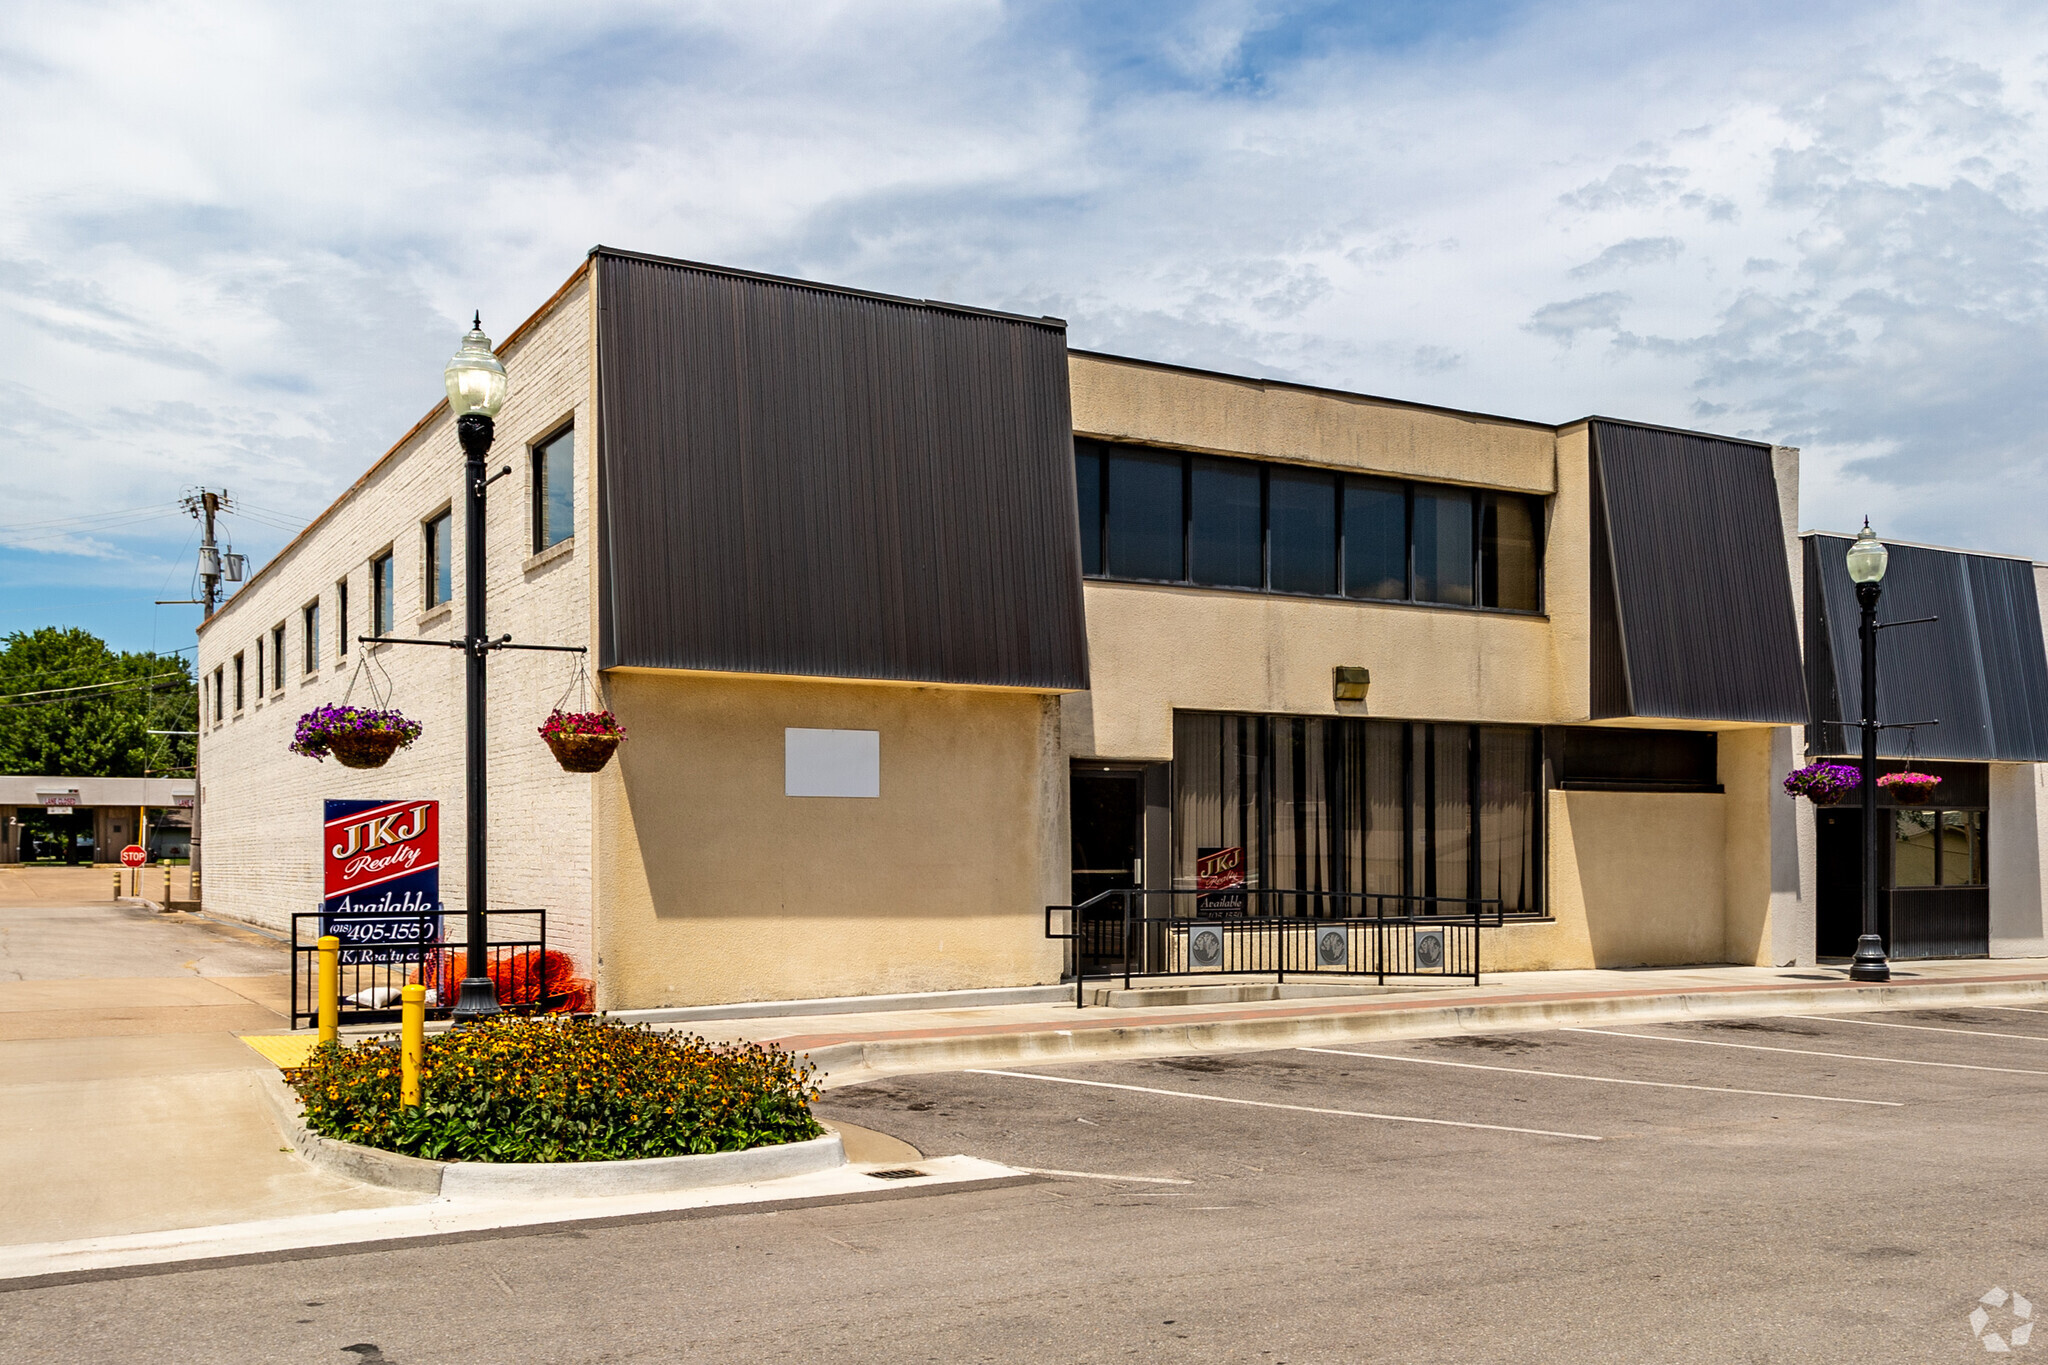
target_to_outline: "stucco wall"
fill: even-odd
[[[1488,933],[1483,948],[1484,970],[1501,971],[1710,963],[1724,960],[1726,797],[1714,794],[1554,791],[1547,796],[1550,923],[1511,925]]]
[[[1044,983],[1059,979],[1062,946],[1043,937],[1043,906],[1065,901],[1064,764],[1057,750],[1054,707],[1046,696],[1019,692],[764,679],[624,669],[607,674],[610,702],[633,738],[600,780],[597,876],[601,1006],[621,1008]],[[788,797],[784,794],[784,727],[866,729],[881,733],[881,795],[877,798]]]
[[[1553,430],[1537,424],[1407,405],[1365,396],[1304,389],[1254,379],[1191,372],[1110,357],[1070,355],[1069,371],[1075,431],[1082,435],[1365,470],[1541,493],[1554,491]]]
[[[1553,719],[1550,626],[1541,617],[1089,581],[1085,589],[1093,689],[1065,698],[1066,747],[1077,756],[1164,761],[1172,757],[1172,712],[1181,709],[1541,724]],[[1364,704],[1333,702],[1332,667],[1359,664],[1371,670],[1371,686]]]
[[[2044,913],[2043,872],[2048,866],[2048,829],[2044,829],[2041,817],[2048,804],[2048,764],[1993,764],[1989,766],[1989,805],[1986,843],[1991,955],[1995,957],[2048,957],[2048,913]]]
[[[317,909],[321,893],[320,828],[323,798],[433,798],[441,801],[442,894],[451,913],[466,907],[462,655],[453,649],[351,644],[345,660],[336,660],[337,580],[349,580],[351,637],[372,631],[369,559],[389,545],[395,557],[395,635],[446,640],[461,635],[463,594],[462,458],[452,420],[443,408],[218,611],[199,636],[202,679],[241,650],[253,666],[256,639],[280,621],[286,626],[287,669],[282,689],[251,693],[238,713],[215,725],[208,697],[200,737],[205,903],[209,910],[281,928],[291,912]],[[490,490],[486,528],[490,632],[533,643],[588,644],[592,587],[589,319],[587,286],[579,282],[502,355],[513,383],[499,419],[492,463],[513,469]],[[535,733],[575,668],[568,655],[506,651],[489,659],[489,900],[494,907],[547,907],[551,943],[589,964],[591,777],[562,773]],[[298,715],[323,702],[341,702],[365,653],[396,706],[424,724],[423,736],[380,770],[360,772],[287,754]],[[575,543],[530,566],[532,489],[527,445],[576,420]],[[453,504],[453,606],[426,612],[421,522]],[[305,670],[300,609],[319,599],[321,643],[316,669]],[[357,680],[350,701],[368,701],[368,685]]]

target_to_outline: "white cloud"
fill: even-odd
[[[1180,11],[1056,4],[808,3],[356,8],[313,26],[292,6],[219,3],[16,6],[0,29],[0,436],[0,527],[166,502],[188,484],[223,484],[279,517],[310,516],[436,398],[439,367],[474,306],[499,335],[543,300],[596,242],[1072,319],[1074,343],[1554,421],[1596,411],[1804,445],[1809,522],[1843,525],[1869,506],[1895,535],[2048,555],[2048,534],[2024,511],[2048,491],[2041,455],[2048,202],[2048,36],[2027,9],[1990,4],[1332,8],[1222,1]],[[139,568],[172,573],[185,527],[174,519],[84,535],[40,524],[6,571],[19,584],[47,570],[133,585]],[[282,537],[248,526],[258,553]]]

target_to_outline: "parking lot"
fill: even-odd
[[[2011,1351],[2031,1350],[2032,1299],[2048,1293],[2048,1246],[2037,1211],[2048,1100],[2048,1011],[2014,1007],[1727,1019],[904,1077],[828,1091],[820,1112],[900,1136],[930,1155],[966,1152],[1046,1174],[1036,1183],[931,1197],[547,1232],[13,1292],[0,1297],[0,1353],[55,1361],[128,1359],[119,1347],[149,1342],[152,1356],[230,1361],[654,1360],[1913,1361],[1981,1358],[1990,1334]]]

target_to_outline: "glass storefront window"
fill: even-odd
[[[1942,811],[1914,808],[1895,810],[1892,885],[1899,888],[1981,886],[1986,884],[1983,847],[1984,811]]]
[[[1540,768],[1536,731],[1529,728],[1181,712],[1174,717],[1173,886],[1184,891],[1195,886],[1195,862],[1203,850],[1242,848],[1249,887],[1305,893],[1262,903],[1267,913],[1324,916],[1374,913],[1362,892],[1389,897],[1379,908],[1384,914],[1428,913],[1427,897],[1500,899],[1504,914],[1540,914],[1538,831]]]
[[[1973,886],[1985,884],[1982,861],[1982,828],[1983,812],[1945,811],[1941,813],[1940,883],[1945,886]]]
[[[1893,885],[1900,887],[1926,887],[1936,885],[1936,812],[1917,809],[1903,809],[1895,812],[1895,836],[1893,856]]]

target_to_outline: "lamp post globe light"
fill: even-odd
[[[1878,982],[1890,979],[1881,930],[1879,895],[1879,848],[1877,836],[1876,741],[1878,727],[1876,699],[1876,609],[1888,560],[1888,549],[1875,536],[1867,520],[1846,554],[1846,567],[1855,587],[1860,610],[1861,682],[1862,707],[1861,734],[1861,800],[1863,831],[1862,928],[1849,974],[1852,980]]]
[[[486,925],[485,659],[492,646],[485,633],[484,550],[486,459],[494,440],[494,419],[508,397],[509,379],[480,323],[480,312],[444,372],[449,404],[456,417],[460,443],[465,455],[465,616],[464,639],[466,698],[465,826],[466,842],[466,922],[465,975],[452,1013],[457,1022],[473,1021],[498,1013],[498,1003],[486,960],[488,933]]]

